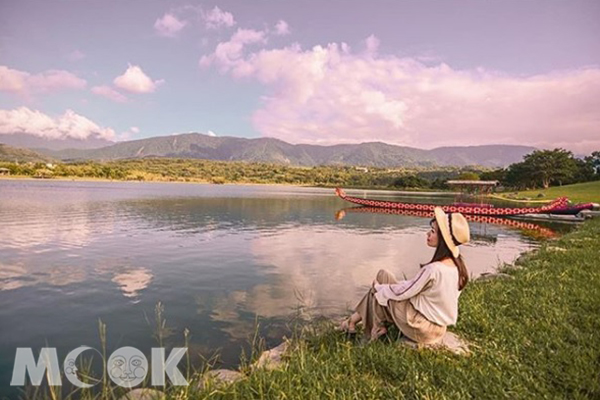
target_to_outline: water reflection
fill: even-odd
[[[517,228],[524,231],[533,231],[537,233],[535,238],[552,238],[559,234],[552,229],[536,223],[522,221],[506,218],[476,215],[465,215],[466,219],[470,222],[474,223],[503,225],[508,227]],[[351,207],[338,210],[335,214],[336,220],[342,220],[348,212],[353,213],[370,213],[409,216],[414,216],[432,219],[434,216],[434,212],[422,211],[400,210],[396,209],[372,207],[364,207],[358,206],[356,207]]]
[[[94,276],[90,276],[83,266],[67,265],[37,265],[30,263],[7,264],[0,262],[0,291],[15,290],[29,286],[44,285],[58,287],[64,287],[94,279]],[[118,285],[124,296],[135,301],[141,291],[149,286],[153,277],[151,271],[145,268],[132,268],[117,264],[110,266],[105,262],[101,262],[93,271],[97,277],[108,273],[112,276],[111,281]]]
[[[29,268],[23,264],[5,264],[0,261],[0,291],[16,290],[16,289],[43,284],[60,287],[70,285],[76,283],[85,281],[86,277],[85,273],[80,267],[69,265],[58,265],[50,266],[38,269]]]
[[[380,267],[393,271],[399,277],[412,275],[433,256],[425,241],[430,215],[389,215],[348,208],[334,216],[344,203],[329,190],[281,187],[235,187],[204,185],[42,182],[20,183],[0,181],[0,305],[0,321],[0,384],[10,377],[15,347],[43,346],[47,339],[51,344],[74,348],[83,343],[94,344],[98,318],[106,322],[116,343],[150,347],[147,318],[160,300],[165,306],[169,323],[177,333],[188,327],[193,334],[190,346],[206,355],[221,347],[225,359],[232,364],[238,361],[240,346],[254,331],[257,317],[263,324],[259,334],[278,339],[283,325],[298,308],[313,314],[336,315],[353,306]],[[532,224],[509,226],[472,221],[473,242],[463,250],[472,275],[493,271],[500,263],[513,261],[521,252],[536,246],[539,239],[550,236],[551,229],[539,229]]]
[[[255,264],[270,266],[265,281],[245,289],[220,294],[213,307],[211,318],[215,321],[229,323],[221,329],[234,337],[241,332],[245,313],[270,318],[279,318],[287,316],[298,307],[324,315],[334,315],[342,313],[356,303],[379,269],[383,268],[394,272],[400,277],[410,277],[418,271],[420,264],[428,262],[433,252],[425,244],[428,220],[421,220],[419,226],[404,225],[399,220],[395,229],[369,233],[359,230],[336,229],[319,226],[283,229],[276,235],[261,235],[251,240],[251,250]],[[473,229],[473,241],[463,249],[472,277],[489,272],[506,262],[512,262],[528,244],[524,244],[518,237],[504,234],[495,229],[475,225]],[[497,249],[498,244],[503,250]]]
[[[125,297],[136,300],[139,292],[144,289],[147,288],[152,281],[153,277],[152,273],[147,268],[138,268],[122,273],[116,274],[112,279],[112,281],[118,284]]]

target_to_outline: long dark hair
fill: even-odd
[[[451,258],[458,270],[459,276],[459,290],[462,291],[467,284],[469,280],[468,271],[465,263],[463,259],[462,255],[459,255],[456,259],[453,255],[439,231],[439,226],[436,234],[438,235],[438,243],[434,255],[429,263],[440,261],[446,258]],[[434,218],[430,223],[432,225],[435,220]]]

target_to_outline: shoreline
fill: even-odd
[[[229,399],[270,398],[304,399],[311,398],[361,399],[398,398],[599,398],[600,382],[597,375],[600,359],[600,321],[597,317],[597,308],[600,303],[600,273],[596,261],[600,256],[600,219],[592,219],[581,225],[577,230],[545,243],[538,249],[524,252],[514,263],[500,268],[496,277],[476,280],[468,284],[461,296],[458,324],[449,329],[469,345],[469,352],[460,354],[433,348],[410,348],[394,337],[367,344],[349,341],[333,329],[334,322],[317,319],[295,329],[292,337],[273,349],[261,349],[258,341],[252,341],[253,352],[249,357],[241,357],[238,371],[197,369],[189,378],[190,385],[185,387],[168,386],[134,390],[138,395],[143,391],[167,398],[225,398]],[[109,387],[112,398],[125,399],[128,389]],[[49,398],[40,393],[37,398]]]
[[[362,398],[368,394],[380,393],[378,397],[419,397],[419,393],[428,393],[428,397],[482,398],[510,393],[510,397],[525,398],[562,394],[569,398],[574,393],[600,394],[600,384],[594,371],[600,355],[599,322],[594,312],[596,301],[600,301],[600,273],[594,264],[600,253],[598,246],[592,248],[582,243],[599,244],[600,220],[589,220],[579,229],[556,240],[545,243],[538,249],[523,252],[513,264],[499,268],[495,277],[475,279],[461,298],[461,315],[458,324],[450,329],[473,345],[471,356],[451,355],[447,351],[426,349],[417,350],[404,347],[394,342],[378,342],[361,347],[345,341],[328,326],[286,343],[290,349],[276,372],[269,369],[256,371],[242,365],[240,378],[222,389],[231,398],[244,398],[242,393],[272,393],[263,391],[270,384],[278,388],[278,395],[291,398],[301,398],[288,390],[290,382],[310,381],[311,371],[317,370],[319,375],[305,391],[317,394],[323,382],[334,383],[342,398]],[[404,371],[403,377],[412,379],[387,380],[386,357],[392,370]],[[585,287],[578,290],[566,284],[588,276]],[[592,252],[594,257],[587,257],[583,267],[565,261],[570,260],[583,262],[582,252]],[[349,375],[345,384],[336,381],[336,370]],[[344,368],[361,359],[365,362],[344,372]],[[579,316],[571,326],[569,319],[575,315]],[[550,359],[545,355],[549,348],[553,348]],[[591,288],[596,288],[593,296],[587,291]],[[505,305],[515,306],[512,312]],[[572,367],[565,372],[566,363]],[[377,374],[384,380],[379,383]],[[318,365],[313,368],[305,363]],[[472,377],[465,381],[465,375]]]
[[[37,178],[25,175],[23,176],[10,175],[8,176],[0,176],[0,181],[5,180],[41,181],[46,182],[56,181],[67,182],[71,181],[78,182],[96,182],[119,183],[131,183],[135,184],[140,183],[157,183],[180,184],[188,184],[209,185],[220,186],[227,185],[250,186],[281,186],[304,187],[309,187],[322,188],[318,186],[293,184],[269,183],[237,183],[233,182],[218,184],[206,181],[189,181],[167,180],[126,180],[102,178],[84,177],[64,177],[42,178]]]
[[[275,387],[279,396],[301,398],[288,390],[292,382],[309,382],[308,387],[303,386],[305,393],[319,393],[324,382],[334,385],[341,398],[385,398],[420,397],[427,392],[427,397],[476,398],[502,397],[525,398],[557,396],[594,398],[600,395],[600,383],[596,375],[600,353],[600,323],[594,311],[600,301],[600,274],[594,262],[600,256],[600,219],[587,221],[580,229],[543,244],[540,248],[524,252],[514,263],[499,269],[496,278],[476,280],[470,283],[461,299],[461,313],[458,324],[450,329],[472,343],[472,355],[456,356],[442,350],[410,349],[394,343],[377,342],[364,346],[357,346],[342,339],[329,326],[293,340],[279,371],[262,370],[250,372],[241,368],[246,375],[223,390],[232,398],[243,398],[243,393],[273,393],[265,387]],[[342,376],[346,377],[341,384],[336,380]],[[314,370],[319,377],[310,379]],[[582,279],[581,287],[573,286]]]
[[[70,182],[96,182],[119,183],[158,183],[181,184],[192,184],[205,185],[224,186],[228,185],[233,186],[277,186],[328,189],[335,189],[337,186],[321,186],[297,184],[279,183],[266,183],[236,182],[214,183],[207,181],[190,181],[168,180],[126,180],[102,178],[84,177],[64,177],[42,178],[37,178],[25,175],[20,176],[14,175],[0,175],[0,181],[4,180],[11,181],[19,180],[28,181],[36,181],[49,182],[53,181]],[[410,196],[413,195],[447,196],[460,194],[459,192],[427,191],[409,191],[395,190],[387,188],[366,188],[342,187],[347,191],[376,191],[382,193],[386,193]]]

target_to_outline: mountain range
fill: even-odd
[[[521,161],[524,155],[536,150],[534,147],[511,145],[493,145],[450,147],[442,147],[429,150],[387,144],[380,142],[370,142],[358,144],[342,144],[327,146],[303,144],[291,144],[275,138],[259,138],[251,139],[235,137],[217,137],[196,133],[188,133],[113,143],[97,139],[89,144],[85,141],[62,143],[72,148],[60,147],[56,141],[46,141],[47,146],[41,146],[39,140],[29,143],[23,134],[0,135],[0,142],[15,146],[30,148],[46,156],[66,161],[83,160],[110,161],[124,159],[155,157],[167,157],[249,162],[262,162],[301,166],[332,165],[347,165],[381,167],[405,167],[460,166],[475,165],[487,167],[504,167],[510,164]]]
[[[24,148],[13,147],[0,143],[0,161],[7,162],[49,162],[56,161],[51,158],[43,155],[37,152]]]

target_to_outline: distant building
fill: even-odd
[[[487,194],[493,192],[494,188],[500,183],[496,180],[491,181],[471,180],[450,180],[446,182],[448,186],[455,188],[462,192],[465,192],[479,194]]]
[[[364,167],[355,167],[355,170],[357,170],[367,173],[369,171],[368,168]]]
[[[0,175],[10,175],[10,170],[7,168],[0,168]]]

